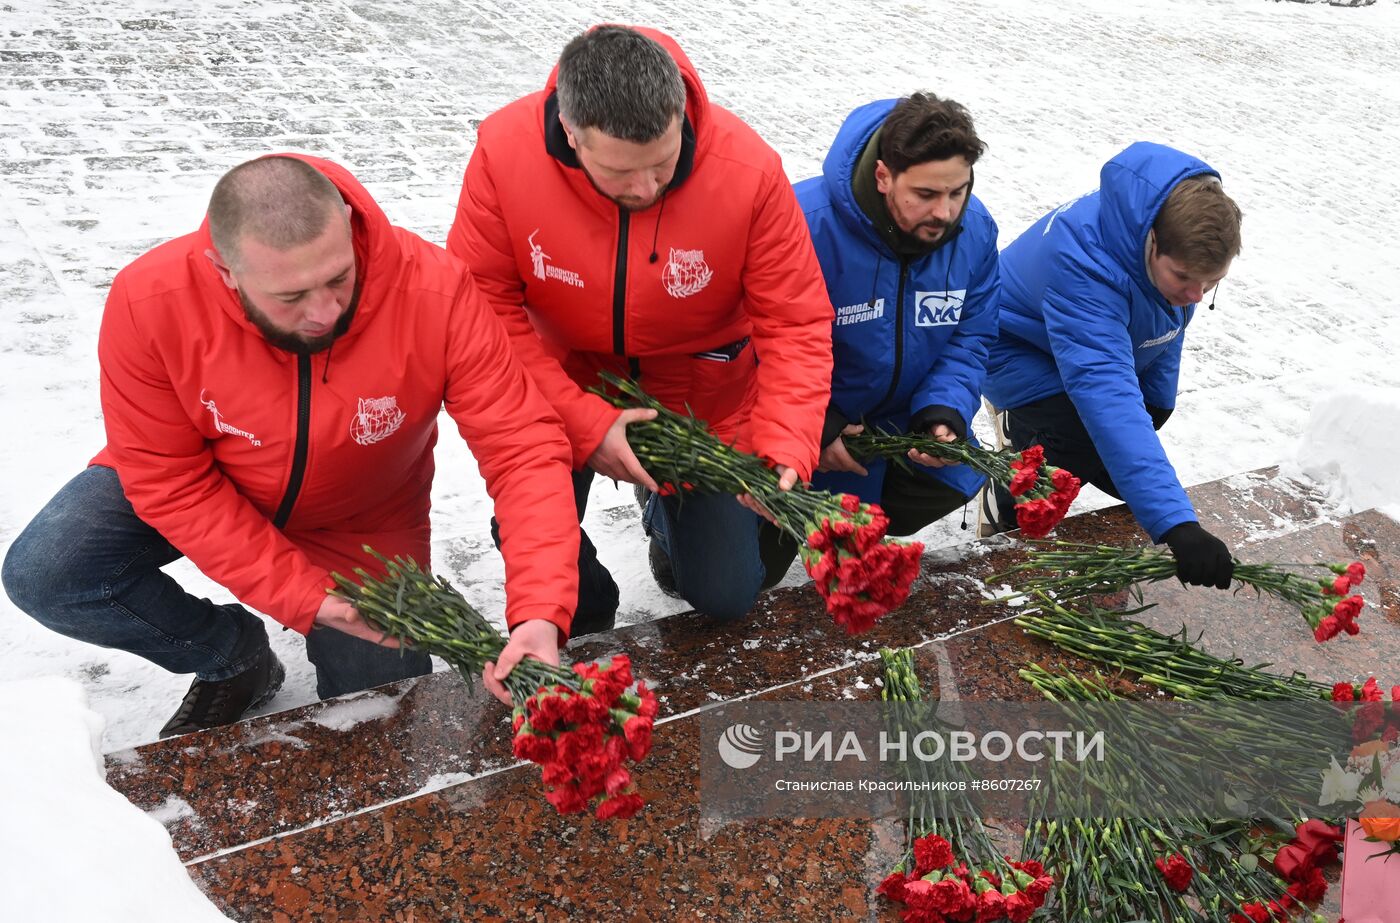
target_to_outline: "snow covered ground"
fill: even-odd
[[[0,917],[9,920],[126,923],[207,923],[226,919],[197,888],[180,863],[163,822],[192,809],[176,798],[159,811],[143,812],[105,784],[101,744],[104,718],[88,709],[83,689],[71,679],[43,677],[0,683],[0,741],[25,741],[24,759],[0,759],[0,803],[4,807],[5,835],[0,857]]]
[[[1100,164],[1134,139],[1151,139],[1184,148],[1212,162],[1245,212],[1245,249],[1213,312],[1202,312],[1188,339],[1179,408],[1163,436],[1186,484],[1293,459],[1313,405],[1341,385],[1400,386],[1400,262],[1394,242],[1400,234],[1400,78],[1400,5],[1389,0],[1361,9],[1245,0],[1083,0],[1075,4],[1010,0],[942,0],[933,4],[682,2],[499,2],[332,0],[313,4],[268,0],[117,0],[99,5],[68,0],[10,0],[0,19],[0,430],[0,550],[102,444],[95,344],[105,288],[116,270],[155,243],[194,228],[216,176],[238,162],[269,150],[302,149],[342,161],[366,183],[393,220],[438,241],[444,238],[479,118],[540,85],[566,39],[598,20],[645,23],[671,31],[694,59],[714,100],[735,110],[781,151],[792,179],[814,175],[844,114],[869,99],[929,88],[968,104],[990,149],[978,168],[977,190],[1009,240],[1044,211],[1095,186]],[[41,629],[0,598],[0,680],[59,675],[79,682],[106,723],[106,751],[151,739],[189,683],[135,658],[72,642]],[[490,505],[468,453],[449,427],[442,442],[434,501],[435,565],[489,613],[502,611],[502,566],[485,530]],[[597,484],[586,525],[623,590],[622,621],[638,621],[679,610],[652,585],[632,493]],[[274,632],[289,680],[268,711],[313,700],[313,675],[292,632]],[[1381,401],[1324,434],[1335,458],[1368,429],[1393,433],[1397,403]],[[223,599],[223,592],[183,562],[172,569],[193,592]],[[966,540],[956,521],[933,526],[921,537],[933,546]],[[2,736],[0,754],[31,746],[26,737]]]

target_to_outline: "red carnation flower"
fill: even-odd
[[[1029,895],[1021,891],[1005,897],[1005,907],[1008,919],[1015,923],[1026,923],[1038,908]]]
[[[1048,534],[1061,519],[1062,514],[1049,499],[1034,499],[1016,505],[1015,510],[1018,526],[1024,535],[1030,538],[1041,538]]]
[[[1334,615],[1328,615],[1321,619],[1314,631],[1314,636],[1316,641],[1320,643],[1327,641],[1335,637],[1341,632],[1342,628],[1341,622]]]
[[[556,809],[561,814],[570,814],[582,811],[587,807],[588,801],[574,784],[561,785],[546,793],[546,798]]]
[[[893,901],[905,903],[905,895],[904,886],[907,879],[903,872],[894,872],[885,878],[877,888],[876,892],[885,896]]]
[[[1334,606],[1332,612],[1344,624],[1356,618],[1364,607],[1364,599],[1358,595],[1354,595],[1337,602]]]
[[[1311,868],[1298,880],[1288,886],[1288,893],[1298,901],[1314,901],[1321,900],[1325,895],[1328,888],[1328,884],[1320,869]]]
[[[1008,485],[1008,490],[1013,497],[1019,497],[1034,489],[1039,478],[1039,468],[1022,463],[1013,461],[1010,466],[1016,471]]]
[[[1154,863],[1166,881],[1169,887],[1178,892],[1185,892],[1190,884],[1195,870],[1186,859],[1179,853],[1169,855],[1165,861],[1161,858],[1154,859]]]
[[[595,817],[600,820],[606,820],[614,818],[626,819],[635,815],[644,805],[643,799],[638,794],[623,794],[610,797],[600,801],[595,811]]]
[[[629,749],[630,758],[635,762],[639,762],[649,752],[652,743],[653,719],[638,715],[628,719],[623,727],[623,733]]]
[[[1042,863],[1037,860],[1031,859],[1026,860],[1010,862],[1012,868],[1023,871],[1032,877],[1037,878],[1045,876],[1045,870]]]
[[[1366,572],[1364,565],[1358,561],[1347,565],[1346,572],[1352,586],[1360,585],[1363,582]]]
[[[555,753],[555,746],[554,741],[550,736],[539,735],[527,730],[525,733],[518,734],[513,741],[513,753],[517,758],[526,760],[542,765],[554,759]]]
[[[1340,682],[1333,685],[1331,697],[1333,702],[1350,702],[1356,699],[1354,684]]]
[[[977,923],[986,923],[1004,918],[1006,914],[1005,898],[998,890],[990,889],[977,895],[976,899]]]
[[[975,896],[965,881],[956,877],[948,877],[934,884],[930,897],[933,908],[946,915],[960,915],[970,913],[975,907]]]
[[[916,864],[915,875],[921,878],[929,872],[945,868],[953,862],[954,858],[950,843],[938,834],[930,834],[914,841],[913,852]]]

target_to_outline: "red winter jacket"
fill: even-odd
[[[557,118],[553,72],[544,90],[518,100],[482,121],[466,174],[447,249],[467,262],[510,333],[513,345],[564,420],[577,468],[595,451],[618,411],[585,389],[597,383],[600,368],[627,377],[630,359],[643,387],[673,410],[689,407],[721,437],[809,476],[815,464],[830,381],[832,311],[804,218],[776,153],[732,113],[710,102],[691,63],[671,38],[652,30],[641,30],[664,45],[680,67],[688,93],[686,136],[677,173],[661,203],[630,215],[595,190],[568,146]],[[718,350],[751,338],[731,359]]]
[[[204,255],[212,245],[207,226],[149,251],[118,274],[109,293],[100,333],[101,395],[108,445],[92,462],[114,467],[136,512],[209,576],[245,603],[306,634],[336,570],[349,576],[356,566],[379,567],[360,550],[365,543],[386,555],[409,554],[426,567],[429,559],[429,510],[437,416],[444,405],[472,449],[498,511],[506,566],[507,622],[546,618],[567,634],[577,594],[577,526],[568,471],[569,449],[558,418],[514,356],[502,327],[461,263],[433,244],[393,225],[350,173],[329,161],[301,157],[332,180],[350,205],[360,293],[352,325],[328,352],[302,357],[271,347],[245,316],[240,301]]]

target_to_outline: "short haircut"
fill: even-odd
[[[1154,221],[1153,229],[1159,252],[1182,263],[1193,272],[1207,274],[1222,270],[1241,250],[1241,210],[1224,191],[1218,177],[1200,174],[1181,181],[1172,189]]]
[[[574,129],[597,128],[612,137],[636,143],[646,143],[659,139],[686,108],[686,89],[677,63],[658,42],[632,29],[613,25],[599,26],[574,38],[564,49],[558,62],[557,95],[560,117]]]
[[[926,162],[947,160],[957,156],[965,158],[970,165],[975,163],[985,150],[985,145],[978,137],[970,114],[966,108],[953,100],[942,99],[931,93],[918,92],[899,100],[883,122],[880,140],[880,158],[894,175],[898,175],[912,166]]]
[[[240,258],[239,245],[246,236],[277,250],[286,250],[312,241],[323,233],[334,216],[343,213],[344,200],[336,186],[320,172],[301,159],[273,155],[246,162],[227,172],[215,186],[208,208],[209,229],[216,250],[227,264],[235,266]]]

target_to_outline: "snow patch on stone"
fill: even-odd
[[[1295,460],[1301,473],[1319,482],[1328,492],[1330,500],[1338,506],[1356,512],[1383,507],[1393,518],[1400,507],[1400,480],[1395,476],[1394,461],[1400,453],[1400,388],[1350,387],[1327,394],[1314,405]]]
[[[347,730],[361,723],[389,717],[396,713],[398,706],[398,698],[377,693],[371,693],[359,697],[342,700],[330,705],[310,719],[310,722],[336,731]]]

